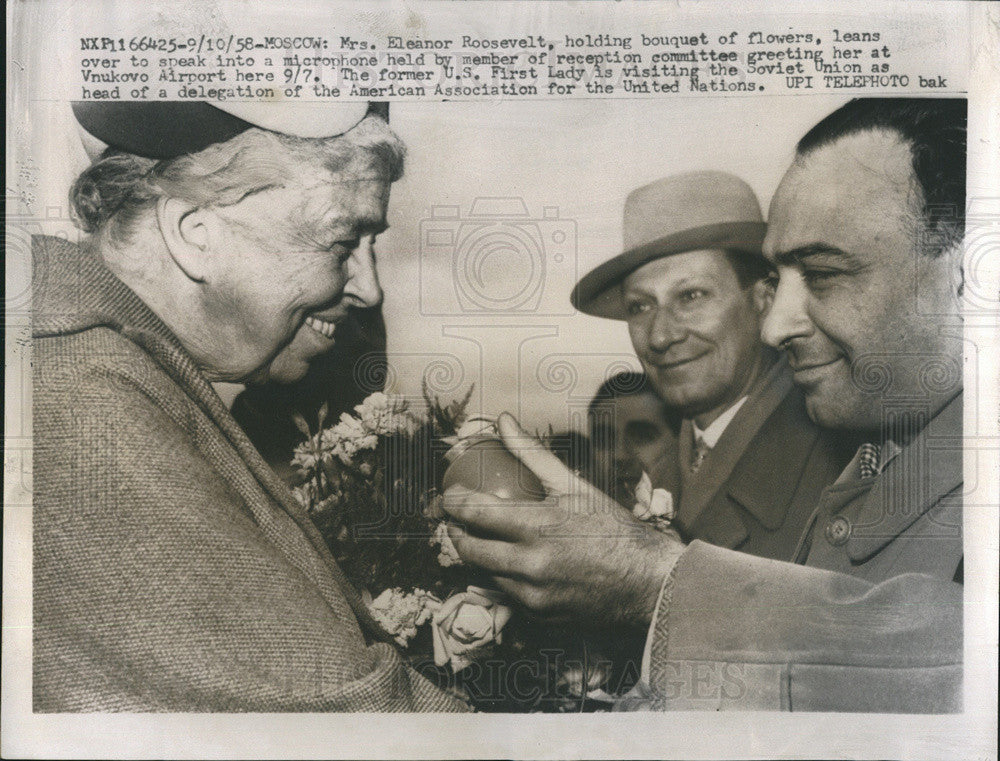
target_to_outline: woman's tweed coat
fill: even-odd
[[[458,711],[465,707],[408,668],[368,614],[288,489],[269,469],[175,337],[130,289],[83,249],[55,238],[37,238],[34,243],[33,362],[34,386],[34,631],[33,698],[35,711]]]

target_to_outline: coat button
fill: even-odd
[[[852,528],[850,522],[844,516],[837,516],[826,525],[825,534],[827,541],[834,546],[839,546],[845,544],[850,537]]]

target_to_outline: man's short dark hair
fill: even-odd
[[[966,184],[966,147],[967,101],[962,98],[859,98],[851,101],[816,124],[798,143],[797,152],[802,157],[845,136],[869,131],[886,130],[895,132],[910,145],[913,171],[923,193],[923,216],[927,232],[931,234],[933,243],[926,251],[933,257],[962,239],[964,232]]]
[[[588,407],[588,415],[593,436],[595,426],[610,424],[615,410],[617,400],[636,396],[649,395],[661,406],[664,418],[672,428],[678,429],[681,418],[676,412],[668,409],[644,372],[631,370],[618,373],[604,381],[596,391]]]
[[[591,412],[604,405],[613,404],[614,400],[618,398],[639,395],[653,390],[645,373],[636,371],[622,371],[605,380],[596,391],[590,403],[589,408]]]

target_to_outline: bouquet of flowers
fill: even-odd
[[[390,633],[416,668],[439,683],[462,691],[477,707],[487,710],[594,710],[606,705],[602,688],[612,674],[613,666],[576,633],[542,626],[492,587],[490,578],[463,564],[449,538],[447,524],[437,505],[447,467],[469,449],[496,435],[492,420],[466,414],[472,388],[463,399],[444,405],[423,386],[426,413],[417,413],[399,396],[376,392],[330,426],[322,408],[315,432],[301,416],[295,421],[306,440],[296,448],[292,464],[299,478],[293,492],[314,520],[344,573],[358,587],[374,618]],[[637,517],[667,523],[669,511],[662,494],[654,494],[646,474],[632,489]]]

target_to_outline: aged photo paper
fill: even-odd
[[[996,758],[999,454],[1000,12],[988,2],[879,0],[794,3],[525,0],[483,1],[18,0],[7,5],[3,647],[1,751],[6,758]]]

